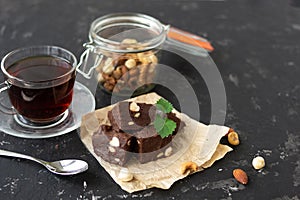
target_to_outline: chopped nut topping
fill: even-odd
[[[172,147],[168,147],[165,151],[164,155],[167,157],[171,155],[173,150]]]
[[[109,143],[111,146],[118,147],[120,146],[120,143],[118,138],[114,136],[110,142]]]
[[[136,112],[140,111],[140,107],[136,104],[138,103],[132,102],[130,104],[129,110],[130,108],[130,111]]]
[[[128,125],[130,125],[130,126],[135,124],[133,123],[135,122],[130,121],[129,123],[128,121]]]

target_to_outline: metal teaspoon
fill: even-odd
[[[0,156],[4,156],[21,158],[31,160],[41,164],[47,168],[50,172],[61,175],[72,175],[80,173],[86,171],[88,168],[88,163],[84,161],[75,159],[70,159],[62,160],[51,162],[49,162],[26,155],[9,151],[0,149]]]

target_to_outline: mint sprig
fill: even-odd
[[[156,104],[156,107],[158,111],[155,118],[154,122],[154,126],[158,134],[163,138],[167,137],[173,133],[173,132],[176,128],[176,124],[173,120],[169,119],[168,119],[166,114],[171,112],[173,109],[173,105],[165,99],[162,98],[158,100]],[[163,115],[159,114],[160,111],[161,113],[162,111]]]
[[[166,100],[162,98],[158,100],[156,104],[157,109],[163,112],[163,113],[167,113],[166,114],[171,112],[173,109],[173,105],[169,102]]]

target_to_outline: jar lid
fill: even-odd
[[[90,29],[89,36],[92,45],[97,48],[98,47],[103,50],[121,53],[132,52],[137,52],[146,51],[157,47],[162,44],[165,40],[168,27],[162,24],[156,19],[150,16],[142,14],[136,13],[114,13],[98,18],[92,22]]]

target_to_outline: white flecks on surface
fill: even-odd
[[[284,146],[282,147],[281,145],[279,148],[281,152],[280,153],[279,157],[283,160],[288,160],[289,157],[295,157],[296,155],[297,162],[295,163],[295,167],[292,175],[293,179],[293,185],[296,187],[300,186],[300,144],[300,138],[299,134],[295,134],[293,133],[287,132],[287,141],[284,142]]]
[[[292,24],[292,28],[296,30],[299,30],[300,32],[300,24]]]
[[[22,35],[24,39],[25,38],[29,38],[32,37],[33,33],[31,32],[27,32]]]
[[[87,187],[87,182],[85,181],[84,180],[83,185],[84,191]]]
[[[15,194],[17,189],[18,185],[19,178],[14,178],[8,177],[4,179],[7,181],[5,182],[9,182],[8,183],[2,186],[1,189],[2,190],[4,188],[8,188],[10,192],[10,194]]]
[[[197,10],[198,8],[198,3],[194,2],[190,2],[189,4],[189,2],[185,2],[184,5],[183,3],[181,9],[184,11],[188,11]]]
[[[17,32],[15,29],[11,34],[10,40],[11,38],[12,40],[16,38]]]
[[[180,189],[182,193],[185,193],[189,191],[191,189],[185,186],[184,186]]]
[[[296,64],[292,61],[290,61],[286,64],[289,66],[294,66]]]
[[[64,194],[65,190],[60,190],[62,191],[58,191],[57,196],[60,196]]]
[[[274,125],[277,121],[277,117],[274,115],[272,115],[271,120]]]
[[[296,166],[294,170],[293,177],[293,185],[296,187],[300,186],[300,160],[298,160],[296,164]]]
[[[2,146],[6,144],[10,144],[10,142],[5,141],[1,141],[0,144]]]
[[[239,85],[239,80],[237,76],[238,75],[229,74],[229,79],[237,88]]]
[[[221,180],[213,182],[209,182],[203,185],[204,184],[197,186],[193,186],[195,189],[199,191],[199,190],[212,189],[212,190],[216,189],[220,189],[224,191],[228,196],[230,196],[232,195],[231,192],[236,192],[242,190],[244,190],[246,187],[243,185],[239,183],[233,178],[228,178],[230,179]]]
[[[291,197],[290,197],[286,195],[284,195],[284,196],[272,199],[273,200],[300,200],[300,197],[299,199],[298,195]]]
[[[285,152],[284,151],[280,152],[280,156],[279,154],[280,159],[285,160],[289,155]]]
[[[125,199],[129,197],[129,195],[125,194],[121,194],[123,195],[116,195],[117,197],[121,199]]]
[[[289,108],[288,111],[288,116],[291,116],[298,115],[298,112],[293,108]]]
[[[235,166],[245,166],[249,165],[249,162],[246,160],[240,160],[238,161],[232,161]]]
[[[4,35],[4,34],[6,27],[7,26],[3,25],[0,30],[0,36]]]
[[[258,98],[256,97],[251,97],[250,101],[251,99],[251,104],[252,104],[255,110],[261,110],[261,106],[256,102],[258,102]]]
[[[300,147],[300,137],[299,135],[295,135],[291,133],[287,133],[288,139],[284,144],[285,146],[284,148],[287,154],[290,156],[298,155],[299,157]]]

